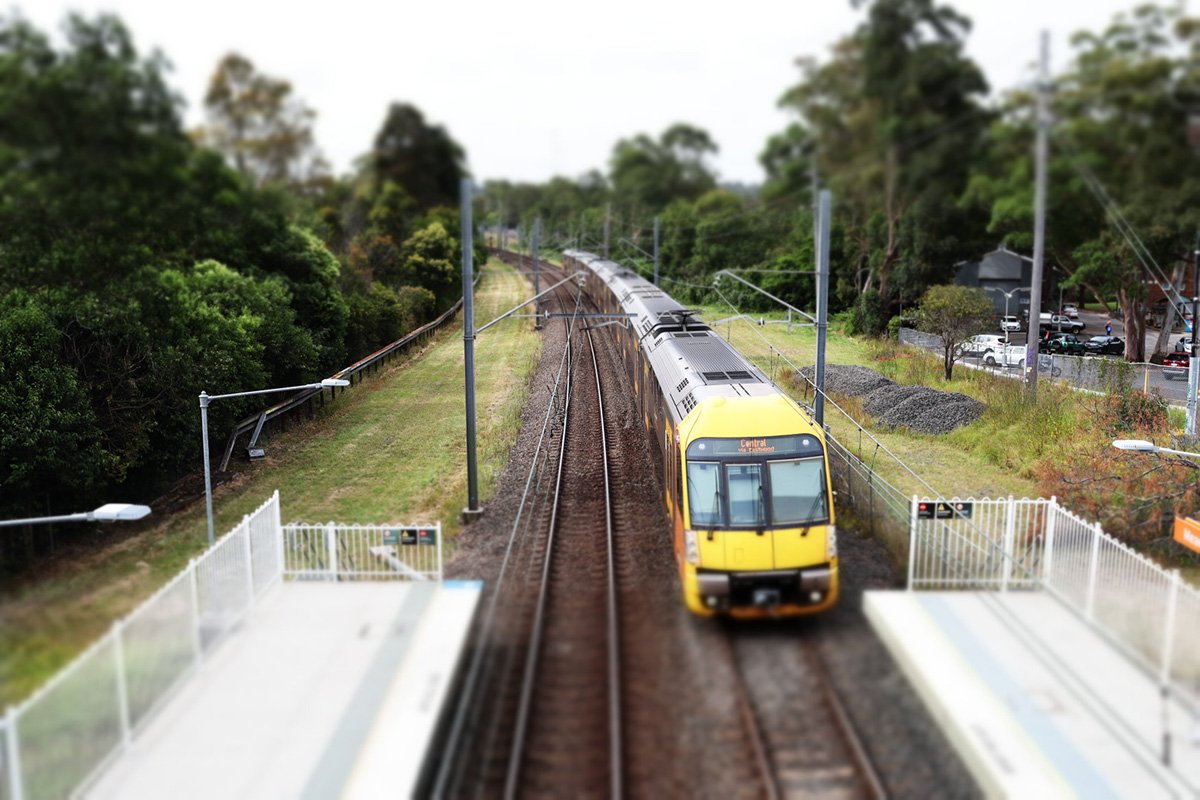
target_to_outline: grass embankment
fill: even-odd
[[[1057,496],[1063,504],[1083,517],[1101,522],[1107,532],[1161,562],[1180,567],[1190,581],[1200,578],[1198,560],[1163,534],[1177,510],[1195,508],[1200,496],[1194,470],[1165,459],[1150,461],[1116,451],[1110,446],[1113,438],[1151,438],[1161,441],[1183,426],[1178,409],[1166,410],[1162,401],[1133,390],[1106,395],[1078,392],[1046,380],[1039,383],[1037,403],[1029,404],[1021,381],[956,366],[952,382],[944,381],[940,356],[893,343],[847,337],[831,331],[827,346],[827,363],[865,365],[902,384],[918,384],[969,395],[985,403],[986,409],[978,421],[944,435],[931,435],[877,425],[865,414],[858,398],[836,398],[838,405],[867,428],[899,461],[888,457],[840,411],[827,405],[825,420],[838,439],[905,495],[930,493],[900,464],[900,460],[945,497]],[[795,327],[789,335],[783,325],[756,326],[738,320],[717,329],[784,387],[793,385],[789,362],[799,369],[815,361],[815,330]],[[728,317],[728,307],[712,306],[704,309],[707,320]],[[1113,378],[1115,385],[1128,385],[1118,369]],[[807,385],[800,383],[794,394],[801,398]],[[766,314],[767,321],[784,319],[781,314]]]
[[[215,528],[219,537],[279,488],[284,521],[383,523],[441,521],[449,543],[460,529],[459,513],[466,502],[463,345],[461,322],[438,333],[418,355],[396,361],[339,396],[321,417],[266,441],[267,459],[251,464],[239,462],[214,491]],[[24,697],[204,550],[207,537],[203,496],[166,518],[157,512],[157,524],[119,542],[59,563],[0,598],[0,705]],[[540,341],[529,319],[513,319],[494,327],[476,341],[476,367],[480,498],[488,498],[518,431],[530,375],[539,357]],[[484,324],[528,295],[529,286],[512,268],[492,259],[475,297],[476,324]]]

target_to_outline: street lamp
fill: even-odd
[[[1144,440],[1121,440],[1119,439],[1112,442],[1112,446],[1117,449],[1127,451],[1150,453],[1171,454],[1200,459],[1200,453],[1195,453],[1167,448],[1162,447],[1155,445],[1151,442]]]
[[[1025,287],[1018,287],[1010,292],[1006,292],[998,287],[983,287],[985,291],[994,291],[999,292],[1005,296],[1005,317],[1009,316],[1008,312],[1009,308],[1009,302],[1019,291],[1029,291],[1029,289]],[[1006,329],[1006,339],[1008,332]]]
[[[91,522],[134,521],[142,519],[152,511],[149,506],[123,503],[107,503],[91,511],[62,515],[9,520],[0,520],[0,527],[75,521],[82,522]]]
[[[255,395],[332,387],[341,387],[348,386],[350,382],[344,379],[327,378],[317,383],[217,395],[209,395],[203,391],[198,395],[201,413],[207,523],[208,542],[210,547],[215,543],[212,504],[210,466],[207,427],[207,411],[209,403],[214,400]]]

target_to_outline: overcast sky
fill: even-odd
[[[786,126],[789,117],[775,107],[778,96],[800,76],[793,59],[807,54],[825,58],[831,45],[862,19],[846,0],[752,0],[718,3],[617,0],[583,3],[543,0],[491,2],[341,0],[318,4],[228,0],[181,3],[168,0],[39,0],[20,8],[40,29],[56,31],[68,10],[117,12],[130,28],[141,53],[160,48],[175,66],[169,81],[187,99],[187,124],[202,122],[201,100],[216,62],[231,49],[248,57],[261,72],[292,81],[295,94],[318,112],[316,140],[337,171],[347,171],[355,157],[367,151],[391,101],[413,102],[431,121],[445,126],[467,151],[470,170],[477,179],[543,180],[557,174],[574,177],[592,168],[605,169],[614,142],[640,132],[656,134],[678,120],[705,127],[721,148],[713,163],[722,181],[761,182],[763,175],[756,159],[768,136]],[[1069,33],[1082,28],[1098,29],[1138,0],[960,0],[951,4],[974,21],[967,52],[981,64],[994,91],[1030,81],[1041,27],[1052,32],[1052,67],[1066,63]]]

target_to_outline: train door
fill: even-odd
[[[774,537],[771,531],[766,530],[767,516],[763,469],[763,464],[753,463],[725,463],[728,515],[730,530],[724,532],[726,567],[735,570],[761,570],[774,568]]]

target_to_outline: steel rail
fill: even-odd
[[[731,667],[736,675],[732,685],[733,693],[761,780],[767,800],[781,800],[782,796],[769,755],[765,738],[745,685],[745,679],[740,667],[732,635],[722,636],[726,646]]]
[[[807,659],[821,686],[823,699],[835,722],[839,733],[872,800],[885,800],[889,797],[884,783],[867,750],[833,683],[828,669],[814,642],[805,640],[801,644]]]
[[[599,366],[590,329],[585,328],[595,376],[603,461],[606,525],[606,537],[608,553],[608,663],[610,750],[610,797],[617,800],[623,796],[623,746],[621,728],[620,640],[619,633],[615,544],[605,412]]]
[[[561,496],[560,492],[563,478],[574,374],[573,337],[569,335],[566,342],[567,356],[565,405],[561,433],[559,454],[551,515],[529,648],[527,652],[504,792],[505,800],[515,800],[517,792],[532,702],[533,690],[543,635],[550,580],[550,572]]]
[[[568,346],[563,352],[547,405],[546,411],[515,518],[512,525],[498,576],[492,587],[487,609],[475,637],[479,644],[473,652],[456,712],[446,742],[447,757],[443,760],[430,796],[434,798],[458,797],[462,770],[456,770],[467,730],[477,722],[480,709],[478,694],[491,672],[493,659],[490,644],[495,627],[499,604],[510,573],[509,567],[522,522],[528,522],[527,507],[531,504],[530,497],[542,452],[556,407],[556,400],[567,368]],[[571,327],[568,323],[567,328],[569,342]]]

